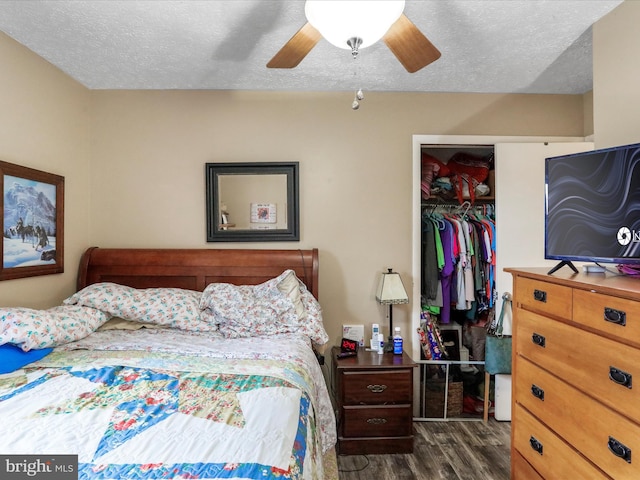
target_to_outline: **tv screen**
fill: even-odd
[[[578,261],[612,263],[640,263],[640,144],[629,145],[549,158],[545,159],[545,258],[561,260],[565,262]]]

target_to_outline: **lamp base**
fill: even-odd
[[[393,336],[389,336],[384,346],[384,349],[383,349],[385,353],[393,353],[394,349]]]

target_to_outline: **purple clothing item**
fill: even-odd
[[[441,309],[440,321],[444,324],[450,323],[451,311],[451,289],[452,275],[455,269],[455,260],[453,256],[453,227],[448,221],[444,221],[444,229],[439,230],[444,256],[444,265],[440,273],[440,277],[442,288],[443,306]]]

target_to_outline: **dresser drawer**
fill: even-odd
[[[521,311],[518,316],[516,342],[516,352],[581,390],[623,414],[640,422],[640,350],[582,330],[573,326],[538,315],[531,312]]]
[[[581,290],[574,290],[573,317],[574,321],[589,327],[596,329],[623,341],[635,343],[640,346],[640,302],[608,296],[594,292]]]
[[[412,370],[406,369],[401,370],[369,371],[347,371],[343,373],[343,398],[342,400],[345,405],[361,404],[374,405],[378,404],[411,403],[413,394],[412,389]]]
[[[511,480],[545,480],[538,473],[517,451],[513,450],[511,457]]]
[[[570,319],[572,314],[572,288],[521,277],[516,277],[516,283],[515,290],[517,293],[516,303],[527,309],[554,315],[563,318]]]
[[[412,435],[412,410],[411,405],[391,405],[382,407],[356,406],[344,406],[341,419],[342,423],[342,434],[346,437],[395,437],[408,436]]]
[[[538,421],[520,405],[515,405],[514,416],[517,420],[513,425],[513,445],[528,462],[545,478],[567,479],[571,478],[596,480],[609,478],[572,448],[554,433]]]
[[[516,357],[517,375],[515,381],[515,389],[516,403],[521,405],[611,477],[623,479],[640,478],[640,426],[601,404],[537,366],[522,357]],[[543,399],[533,395],[532,384],[545,391]]]

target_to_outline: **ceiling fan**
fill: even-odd
[[[403,12],[405,0],[307,0],[305,4],[305,13],[307,21],[267,64],[268,68],[295,68],[322,38],[341,48],[350,49],[354,58],[358,55],[359,49],[364,48],[382,39],[399,61],[409,73],[414,73],[438,59],[442,54],[409,19]]]

